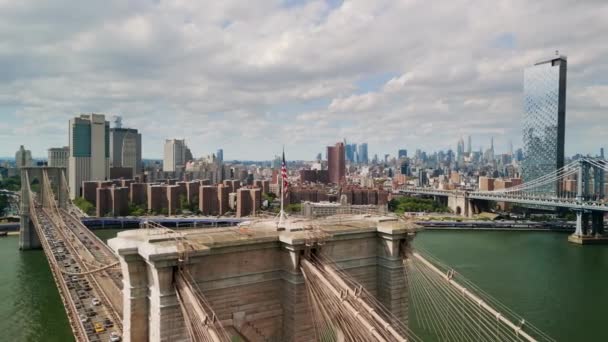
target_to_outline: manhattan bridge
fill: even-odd
[[[571,239],[594,238],[602,239],[604,235],[604,225],[603,218],[608,209],[608,199],[605,193],[605,175],[608,170],[608,163],[605,159],[593,158],[584,158],[570,163],[555,171],[528,182],[508,188],[488,191],[441,190],[425,187],[404,188],[397,191],[401,193],[463,198],[463,206],[467,208],[461,213],[468,217],[475,212],[476,203],[487,201],[512,203],[541,208],[559,208],[571,210],[576,213],[576,229]],[[574,188],[566,186],[567,182],[574,183]]]

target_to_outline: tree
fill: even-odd
[[[265,200],[266,200],[270,203],[274,201],[276,198],[277,197],[276,194],[272,193],[263,193],[262,195],[262,199]]]
[[[73,202],[74,204],[84,212],[89,215],[94,215],[96,209],[94,205],[85,199],[81,197],[77,197]]]
[[[3,194],[0,194],[0,216],[3,216],[5,210],[8,206],[9,205],[7,196]]]
[[[9,177],[2,180],[0,180],[0,189],[5,189],[11,191],[19,191],[21,187],[21,177],[19,176],[11,176],[13,177]]]
[[[182,195],[180,195],[179,198],[180,208],[184,209],[188,209],[189,208],[189,204],[187,199],[186,196]]]
[[[132,216],[142,216],[146,214],[146,210],[143,206],[134,204],[133,203],[129,203],[129,215]]]
[[[391,200],[388,205],[390,211],[397,212],[395,213],[401,214],[405,212],[426,212],[443,213],[450,212],[449,208],[440,204],[440,203],[431,199],[427,199],[410,197],[399,197]]]
[[[194,213],[197,213],[199,209],[199,202],[198,195],[193,195],[192,200],[190,206],[190,211]]]
[[[297,213],[301,212],[301,204],[297,203],[295,204],[290,204],[285,207],[285,211],[288,213]]]

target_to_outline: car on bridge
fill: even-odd
[[[105,331],[105,329],[101,323],[100,322],[96,322],[95,324],[94,322],[94,328],[96,333],[101,333]]]
[[[112,328],[114,325],[112,321],[108,318],[106,318],[103,323],[104,323],[104,327],[107,329],[108,328]]]
[[[112,332],[110,336],[109,342],[120,342],[121,340],[121,336],[116,332]]]

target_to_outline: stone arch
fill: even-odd
[[[459,206],[457,206],[456,209],[456,213],[457,215],[461,215],[462,213],[462,208]]]

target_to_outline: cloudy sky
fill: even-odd
[[[472,135],[474,149],[488,146],[491,135],[495,137],[497,151],[505,151],[510,139],[517,148],[521,143],[523,68],[559,52],[569,56],[566,153],[596,153],[602,145],[608,147],[608,2],[603,0],[515,0],[469,1],[384,0],[326,1],[279,0],[165,1],[0,0],[0,155],[11,156],[22,143],[37,156],[45,156],[47,147],[67,145],[68,119],[79,113],[95,112],[122,116],[124,126],[138,128],[143,135],[144,157],[160,157],[164,138],[186,138],[196,157],[224,147],[226,159],[270,159],[285,143],[288,159],[311,159],[327,145],[342,139],[369,143],[371,153],[395,153],[398,148],[435,150],[455,147],[460,136]]]

